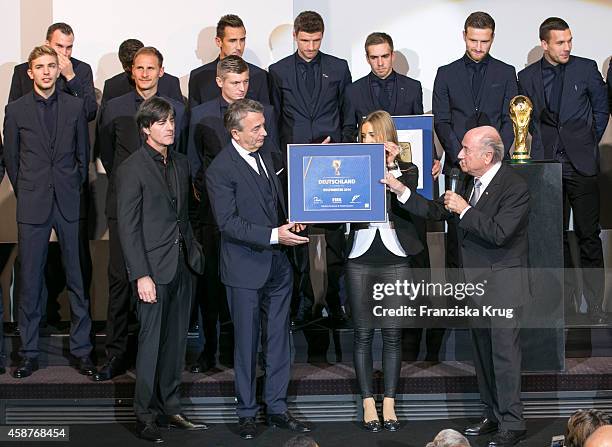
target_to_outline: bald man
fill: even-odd
[[[597,429],[585,442],[584,447],[612,447],[612,425],[606,425]]]
[[[503,447],[515,445],[526,437],[526,433],[520,398],[520,375],[521,356],[518,319],[522,306],[529,297],[528,283],[523,278],[524,270],[528,265],[528,245],[527,230],[529,206],[529,194],[526,182],[513,168],[502,163],[505,151],[503,142],[497,130],[489,125],[472,129],[465,134],[458,157],[461,169],[467,175],[464,184],[460,185],[457,192],[448,191],[437,201],[428,200],[409,189],[390,174],[382,181],[395,193],[403,207],[413,214],[430,219],[451,221],[457,225],[461,268],[458,273],[463,276],[465,283],[486,283],[484,295],[477,301],[478,297],[473,297],[479,307],[489,305],[495,308],[511,308],[515,316],[500,327],[490,320],[470,321],[475,369],[484,410],[483,416],[477,424],[465,428],[463,432],[467,437],[495,433],[488,443],[488,447]]]

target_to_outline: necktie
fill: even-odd
[[[474,187],[472,195],[470,199],[470,204],[471,206],[475,206],[479,199],[481,192],[480,187],[481,189],[482,182],[481,184],[481,180],[476,178],[475,180],[474,178]]]
[[[554,75],[550,91],[549,104],[549,110],[555,114],[559,114],[560,106],[560,101],[562,86],[561,66],[558,65],[554,67],[553,71]]]
[[[306,90],[312,98],[314,92],[315,84],[314,65],[311,61],[310,63],[304,63],[305,71],[305,82]]]
[[[255,159],[259,173],[260,176],[267,180],[268,178],[261,162],[258,152],[252,152],[248,154]]]
[[[484,64],[480,63],[474,63],[473,66],[474,71],[472,79],[472,91],[474,99],[477,100],[483,78]]]

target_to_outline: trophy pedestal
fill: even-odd
[[[522,365],[524,371],[547,370],[562,370],[564,366],[564,354],[565,344],[564,335],[563,262],[563,220],[561,163],[532,161],[528,163],[512,163],[513,168],[527,181],[530,195],[530,207],[528,231],[529,245],[530,284],[533,298],[530,303],[524,307],[525,328],[521,330],[521,343],[523,351]],[[533,329],[539,326],[543,329]]]

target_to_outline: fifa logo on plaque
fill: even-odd
[[[335,174],[335,176],[340,176],[341,174],[340,172],[341,160],[333,160],[332,162],[332,166],[334,170]]]

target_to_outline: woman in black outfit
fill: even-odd
[[[352,224],[347,246],[351,247],[346,268],[346,281],[354,325],[354,364],[358,383],[362,395],[364,412],[363,426],[367,431],[378,432],[383,428],[392,431],[398,430],[400,425],[395,414],[394,404],[401,366],[401,328],[399,324],[387,321],[382,329],[383,347],[384,397],[383,404],[383,424],[379,421],[372,389],[372,341],[376,322],[372,322],[373,286],[377,283],[394,283],[398,280],[403,281],[411,278],[410,259],[424,249],[410,215],[399,207],[395,194],[389,194],[387,198],[388,222],[378,223]],[[400,149],[396,130],[390,115],[383,111],[375,111],[366,117],[361,127],[361,141],[365,143],[385,143],[387,169],[412,190],[416,188],[418,180],[418,167],[410,162],[404,162],[398,157]]]

